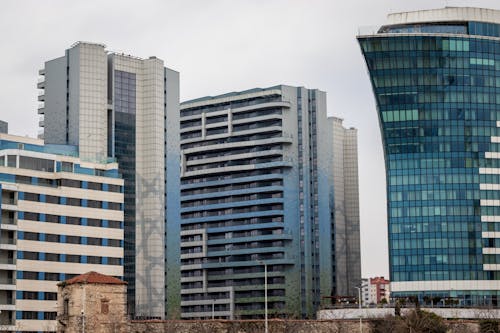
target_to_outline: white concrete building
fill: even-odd
[[[119,176],[117,163],[99,163],[83,162],[78,156],[75,146],[44,145],[43,140],[0,134],[0,190],[1,194],[0,257],[0,330],[21,332],[28,331],[56,331],[57,282],[64,280],[88,271],[95,271],[123,278],[123,181]]]

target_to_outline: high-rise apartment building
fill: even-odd
[[[360,283],[359,235],[353,235],[354,244],[345,244],[350,232],[359,232],[355,130],[344,130],[340,121],[327,117],[325,92],[298,87],[277,86],[264,89],[256,89],[188,101],[181,104],[181,304],[182,318],[255,318],[264,316],[265,280],[267,272],[269,314],[305,317],[314,316],[322,296],[357,294],[351,285]],[[335,169],[345,173],[344,184],[335,175]],[[352,273],[345,272],[347,261],[352,265]],[[334,137],[343,141],[334,147]],[[337,235],[337,220],[342,233]],[[333,201],[336,195],[343,199],[338,202]]]
[[[0,217],[0,331],[27,332],[56,331],[57,282],[88,271],[96,271],[123,278],[123,197],[123,183],[116,163],[98,163],[83,161],[79,158],[77,149],[73,146],[45,145],[42,140],[4,134],[0,134],[0,190],[1,194]]]
[[[441,9],[392,14],[388,16],[388,23],[376,31],[358,37],[370,73],[372,86],[376,99],[386,163],[391,294],[396,297],[418,296],[421,302],[438,297],[454,299],[465,305],[489,304],[497,307],[500,294],[500,157],[500,11],[486,9],[448,7]]]
[[[165,67],[163,61],[155,57],[144,59],[120,53],[107,52],[104,45],[84,42],[77,42],[63,56],[46,62],[38,86],[41,90],[39,113],[45,115],[40,124],[44,126],[43,137],[47,143],[77,145],[81,160],[97,162],[115,157],[125,182],[125,272],[124,277],[128,284],[129,314],[142,317],[164,318],[167,312],[175,314],[179,306],[179,189],[179,73]]]

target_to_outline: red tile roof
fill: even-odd
[[[80,284],[89,284],[93,283],[98,284],[127,284],[126,282],[114,277],[98,273],[98,272],[91,271],[62,282],[60,283],[61,285]]]

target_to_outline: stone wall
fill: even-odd
[[[151,332],[166,333],[260,333],[264,332],[264,321],[249,320],[241,321],[236,320],[232,321],[218,320],[212,321],[209,320],[205,321],[133,321],[129,323],[130,333],[147,333]],[[360,331],[359,326],[359,321],[350,320],[269,320],[269,333],[357,333]],[[479,326],[477,322],[465,321],[454,321],[448,323],[451,332],[458,333],[479,333]],[[366,321],[363,324],[363,332],[368,333],[372,332],[372,324]]]

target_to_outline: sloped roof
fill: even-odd
[[[127,284],[126,282],[114,277],[102,274],[94,271],[89,272],[85,273],[65,281],[58,284],[60,285],[83,284]]]

